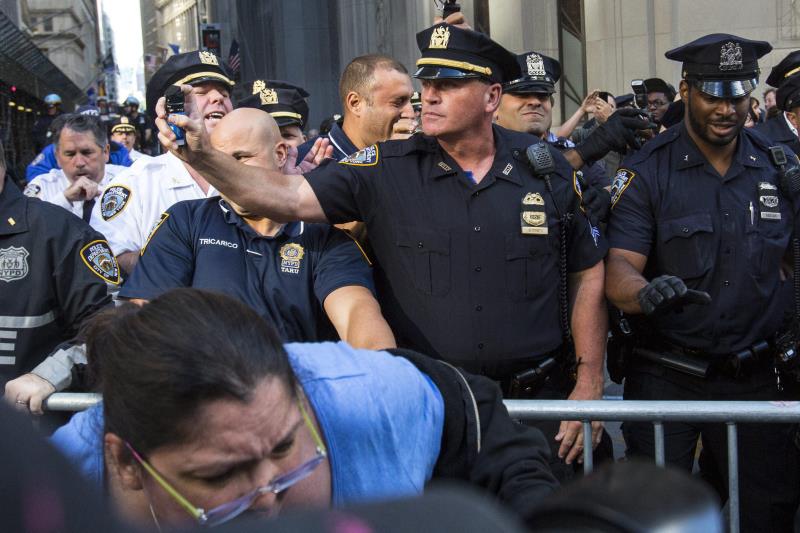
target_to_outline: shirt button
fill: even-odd
[[[479,312],[482,311],[482,307],[481,305],[477,305],[475,308],[475,310]]]
[[[479,232],[481,231],[481,227],[480,225],[476,225],[475,227],[474,225],[474,230],[475,232]]]
[[[478,343],[478,346],[477,344],[478,349],[483,349],[484,347],[484,343]]]
[[[417,247],[419,248],[423,248],[424,247],[423,242],[422,243],[421,241],[417,243]]]
[[[730,284],[729,280],[724,280],[723,283],[723,285],[727,287],[727,286],[731,285]]]
[[[683,227],[682,230],[683,233],[689,233],[689,228],[687,227]]]
[[[482,271],[482,267],[481,266],[477,266],[474,268],[475,272],[480,272]]]

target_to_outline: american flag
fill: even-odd
[[[237,78],[239,73],[240,67],[240,60],[239,45],[236,39],[233,39],[231,44],[230,51],[227,62],[235,78]]]

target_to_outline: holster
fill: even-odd
[[[628,320],[619,310],[612,308],[610,311],[610,333],[607,344],[607,356],[606,365],[611,379],[616,383],[621,384],[626,374],[626,368],[632,357],[636,342],[633,330]]]

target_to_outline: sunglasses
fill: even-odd
[[[313,425],[300,397],[298,397],[298,406],[303,417],[305,424],[309,430],[316,445],[316,455],[296,468],[276,477],[265,485],[257,488],[231,501],[208,510],[195,506],[176,489],[126,441],[125,444],[136,460],[176,502],[192,516],[200,526],[212,527],[231,520],[250,508],[259,497],[268,493],[279,494],[309,476],[327,457],[327,451],[318,433]]]

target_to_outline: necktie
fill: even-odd
[[[90,223],[93,207],[95,203],[95,199],[92,199],[84,201],[83,206],[83,213],[82,217],[85,222]]]

